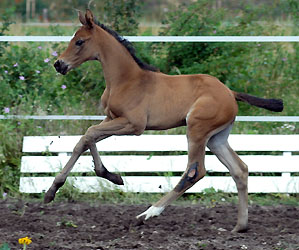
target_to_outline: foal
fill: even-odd
[[[162,130],[185,125],[187,126],[188,151],[188,160],[187,167],[181,179],[174,189],[143,213],[138,216],[148,218],[159,215],[167,205],[176,199],[203,177],[206,172],[204,164],[205,150],[206,145],[229,170],[237,186],[239,200],[238,211],[238,221],[233,231],[237,232],[246,231],[248,223],[248,202],[247,191],[248,171],[247,167],[230,147],[227,140],[238,110],[237,101],[241,101],[270,110],[278,112],[282,111],[283,105],[281,100],[260,98],[232,91],[214,77],[203,74],[171,76],[157,71],[152,67],[143,63],[135,56],[133,48],[129,42],[123,39],[115,32],[95,22],[91,11],[87,9],[85,16],[79,11],[79,19],[82,24],[70,42],[67,48],[54,64],[57,71],[64,74],[88,60],[99,60],[102,65],[106,82],[106,88],[101,98],[101,103],[107,116],[105,120],[98,125],[91,126],[75,147],[71,156],[65,167],[56,177],[52,185],[45,195],[45,203],[51,202],[54,198],[57,191],[64,183],[75,163],[82,153],[89,149],[94,161],[96,174],[118,185],[123,185],[123,181],[120,175],[109,172],[102,163],[96,147],[96,143],[112,135],[140,135],[146,130]]]

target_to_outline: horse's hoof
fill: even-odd
[[[46,204],[49,203],[54,200],[55,196],[55,194],[53,194],[49,191],[51,190],[48,190],[45,195],[44,199],[44,203]]]
[[[248,225],[236,225],[232,231],[232,233],[244,233],[248,231]]]
[[[124,185],[124,183],[122,177],[118,174],[109,172],[105,167],[103,164],[101,169],[95,169],[96,175],[98,176],[106,179],[117,185]]]
[[[122,177],[118,174],[110,173],[109,171],[109,176],[108,174],[107,179],[114,183],[115,184],[120,185],[124,185],[124,183]]]
[[[137,219],[144,218],[144,220],[148,220],[150,218],[155,216],[159,216],[163,211],[165,207],[158,207],[152,206],[149,208],[144,212],[137,216],[136,217]]]

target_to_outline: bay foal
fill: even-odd
[[[237,224],[233,231],[237,232],[246,231],[248,222],[248,206],[247,189],[248,171],[247,167],[230,147],[227,140],[238,110],[236,101],[243,101],[256,106],[279,112],[284,108],[281,100],[260,98],[232,91],[214,77],[207,75],[186,75],[170,76],[157,71],[152,67],[143,63],[135,56],[133,48],[129,42],[123,39],[115,32],[102,25],[95,22],[91,11],[87,10],[84,15],[79,11],[79,19],[82,24],[70,42],[67,48],[54,64],[57,71],[64,74],[88,60],[99,60],[102,66],[106,83],[106,88],[101,98],[101,103],[108,117],[98,125],[91,126],[75,147],[71,156],[65,167],[56,177],[52,185],[45,195],[45,202],[47,203],[53,200],[58,189],[62,186],[75,163],[82,153],[89,149],[94,161],[96,174],[118,185],[123,185],[122,177],[108,171],[102,163],[96,147],[96,143],[112,135],[140,135],[146,130],[162,130],[185,125],[187,126],[188,151],[188,160],[187,167],[181,179],[174,189],[143,213],[138,216],[148,218],[159,215],[165,207],[181,195],[198,181],[205,176],[206,171],[204,165],[205,149],[206,145],[229,170],[236,183],[239,197],[238,216]]]

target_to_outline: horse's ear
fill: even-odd
[[[86,20],[84,16],[80,10],[78,10],[78,14],[79,20],[80,21],[82,25],[87,25],[87,24]]]
[[[90,29],[91,28],[92,28],[94,23],[93,19],[94,21],[93,12],[92,14],[91,10],[87,9],[86,11],[85,18],[86,22]]]

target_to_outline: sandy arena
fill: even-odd
[[[91,204],[80,202],[67,203],[63,202],[57,202],[47,205],[41,203],[10,200],[1,200],[0,205],[0,243],[7,242],[12,249],[21,249],[17,239],[27,236],[32,237],[32,243],[26,248],[35,250],[54,249],[70,249],[74,250],[105,249],[174,249],[234,249],[265,250],[299,249],[299,207],[283,205],[275,206],[261,206],[253,205],[249,207],[249,222],[250,230],[246,233],[234,234],[230,232],[236,223],[237,209],[235,205],[220,205],[210,208],[199,205],[180,205],[170,206],[159,216],[144,222],[134,218],[150,205],[123,205]]]

